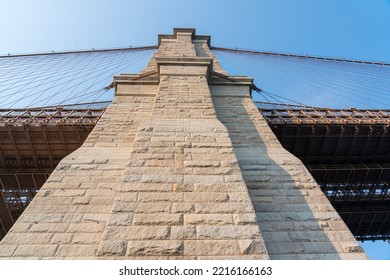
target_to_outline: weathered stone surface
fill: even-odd
[[[58,247],[58,245],[19,245],[13,255],[13,256],[18,257],[31,257],[35,258],[48,257],[54,257]]]
[[[15,234],[7,236],[2,240],[2,244],[17,244],[26,245],[45,244],[49,244],[51,239],[53,235],[53,233],[46,233],[42,234],[38,233],[17,233],[19,234]]]
[[[197,239],[196,231],[196,227],[194,226],[172,226],[171,229],[171,239],[176,240]]]
[[[158,214],[160,215],[152,214],[135,214],[133,220],[133,225],[170,225],[170,226],[174,225],[178,225],[182,224],[183,220],[183,218],[182,214]]]
[[[154,241],[129,241],[127,251],[127,256],[161,256],[182,255],[183,253],[183,241],[158,241],[152,240]]]
[[[59,245],[58,249],[56,253],[56,257],[67,257],[73,259],[81,259],[84,257],[92,256],[96,256],[97,250],[97,245],[80,245],[74,244],[76,245]]]
[[[184,215],[184,224],[187,225],[232,225],[234,224],[232,215],[230,214],[188,214]]]
[[[133,214],[129,213],[117,213],[112,215],[111,215],[108,220],[108,225],[121,226],[131,225],[133,218]]]
[[[138,257],[152,254],[154,249],[156,255],[160,249],[155,242],[139,243],[140,240],[164,239],[179,240],[193,240],[198,239],[211,240],[218,239],[233,240],[238,249],[237,239],[251,238],[261,243],[261,233],[254,219],[255,215],[245,183],[227,131],[217,118],[207,81],[205,76],[211,60],[204,60],[195,67],[193,64],[194,58],[188,63],[184,57],[180,66],[164,60],[164,56],[178,56],[164,47],[159,49],[157,63],[160,67],[160,78],[153,111],[149,120],[140,125],[136,134],[131,155],[132,160],[124,172],[121,193],[117,193],[113,207],[112,215],[130,212],[133,216],[131,224],[124,227],[107,224],[102,242],[126,239],[134,247],[128,248],[127,256],[131,253]],[[188,48],[194,44],[191,40],[192,35],[188,34],[180,38],[187,38]],[[134,198],[125,203],[122,195],[127,193]],[[149,249],[141,249],[139,244],[153,244]],[[189,258],[196,256],[185,254],[185,250],[179,251]],[[247,225],[254,225],[250,230]],[[233,221],[233,213],[237,222]],[[237,248],[236,254],[241,254]],[[179,44],[180,39],[176,43],[172,45]],[[185,67],[186,63],[192,64]],[[163,40],[161,46],[165,46]],[[252,218],[246,215],[250,213]],[[267,255],[266,250],[262,254]]]
[[[103,223],[94,222],[90,222],[88,223],[82,223],[70,224],[70,225],[67,231],[71,233],[74,232],[74,233],[78,232],[89,233],[102,232],[105,227],[105,224]]]
[[[260,242],[256,240],[250,239],[246,240],[239,240],[240,253],[243,255],[263,255],[267,253],[267,251],[265,247],[263,242]]]
[[[193,240],[195,241],[189,240],[184,242],[184,255],[193,256],[235,256],[240,255],[240,250],[239,246],[238,241],[230,240]]]
[[[8,258],[13,256],[18,246],[16,245],[12,245],[2,244],[1,247],[0,253],[0,257],[6,257]]]
[[[168,239],[170,236],[170,227],[166,226],[133,226],[129,227],[117,226],[111,226],[107,227],[103,235],[103,240],[125,240],[129,238],[136,240],[140,240],[145,239],[143,240],[156,239]]]
[[[90,244],[90,245],[99,243],[101,239],[101,234],[100,232],[94,233],[87,232],[84,232],[80,233],[75,233],[72,239],[72,244]]]
[[[124,241],[104,241],[102,242],[101,242],[98,250],[97,255],[101,256],[102,255],[107,256],[114,255],[121,256],[125,255],[126,251],[126,242]]]
[[[72,233],[55,233],[51,239],[50,242],[52,244],[70,244],[73,238],[74,234]]]
[[[30,232],[42,232],[46,233],[51,232],[51,233],[62,232],[66,232],[69,227],[69,224],[67,223],[36,223],[38,224],[33,224],[30,229]]]
[[[213,85],[211,89],[218,118],[227,127],[245,182],[249,189],[249,193],[263,237],[271,259],[340,259],[342,254],[348,250],[359,252],[359,246],[352,236],[343,234],[346,230],[346,226],[319,188],[312,177],[300,161],[282,147],[256,107],[247,96],[237,94],[237,88],[230,88],[225,85]],[[340,246],[341,243],[352,241],[351,248],[347,245]],[[221,92],[234,92],[235,98]],[[240,201],[239,196],[231,197],[231,201]],[[360,258],[367,258],[362,252]],[[239,222],[240,218],[236,217],[235,221]]]
[[[197,231],[198,239],[209,239],[213,240],[230,239],[250,239],[254,240],[260,237],[259,229],[257,225],[255,226],[229,226],[197,226]]]

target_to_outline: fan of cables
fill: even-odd
[[[156,47],[150,47],[128,48],[105,50],[79,51],[71,52],[51,53],[24,55],[0,56],[0,108],[33,108],[72,104],[87,104],[110,100],[113,98],[113,91],[106,87],[111,84],[113,75],[125,72],[135,73],[144,68]]]
[[[213,52],[224,68],[233,75],[245,75],[253,77],[258,90],[253,96],[254,100],[261,103],[316,107],[329,108],[389,109],[390,105],[390,64],[381,62],[372,62],[321,57],[244,50],[220,48],[213,47]]]

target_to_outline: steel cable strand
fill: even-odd
[[[271,80],[277,82],[281,87],[286,89],[286,92],[293,92],[293,90],[291,90],[291,86],[288,86],[282,83],[282,79],[283,80],[287,81],[288,75],[285,74],[281,76],[280,71],[276,71],[275,69],[270,67],[270,65],[263,65],[264,69],[262,69],[256,64],[255,65],[251,59],[247,65],[249,65],[255,69],[256,73],[264,73],[268,75],[264,77],[263,81],[266,81]],[[308,106],[307,101],[312,99],[315,94],[313,91],[313,88],[308,87],[307,84],[303,83],[298,83],[295,81],[300,80],[295,77],[292,79],[288,80],[288,83],[299,88],[305,88],[310,92],[314,93],[310,96],[305,95],[302,91],[298,93],[304,97],[306,102],[305,104]],[[276,88],[274,84],[270,85],[275,89],[273,90],[283,93],[283,89],[282,91],[281,88]],[[327,107],[324,103],[323,104],[320,99],[315,102],[321,104],[325,107]],[[269,79],[269,75],[276,77],[276,79],[274,78]],[[262,88],[266,88],[266,86],[261,85]],[[242,64],[242,61],[240,57],[240,61]],[[265,69],[268,71],[263,70]],[[343,105],[342,103],[339,104]]]
[[[82,67],[83,72],[87,72],[87,74],[79,76],[78,78],[74,77],[73,79],[81,78],[85,76],[86,75],[88,75],[92,72],[88,70],[96,70],[96,64],[100,65],[101,66],[106,64],[104,63],[94,62],[95,61],[92,56],[92,58],[89,62]],[[19,94],[24,91],[28,89],[36,89],[36,87],[33,83],[30,87],[26,87],[22,90],[18,90],[16,87],[16,92],[19,93]],[[68,83],[69,83],[69,80],[65,80],[64,82],[57,84],[60,85]],[[16,94],[14,92],[12,92],[8,94],[3,97]],[[51,82],[50,80],[48,81],[41,85],[50,83]],[[39,81],[47,79],[44,76],[41,80],[40,78]],[[92,61],[95,64],[89,65]],[[58,75],[52,75],[52,77],[53,77]],[[77,72],[80,74],[81,72],[82,71]],[[77,71],[78,69],[78,68],[74,70]],[[56,72],[57,73],[55,69],[54,72]]]
[[[58,95],[60,93],[66,93],[66,91],[72,89],[72,91],[67,93],[69,97],[76,89],[90,80],[95,78],[100,75],[101,71],[87,71],[86,73],[80,76],[73,80],[70,80],[60,84],[61,85],[65,83],[65,84],[69,84],[70,82],[74,82],[81,79],[81,81],[70,86],[66,88],[64,86],[60,91],[56,91],[56,95]],[[104,66],[105,67],[108,65],[112,64],[108,62],[103,62],[105,63],[99,63],[100,66]],[[92,73],[96,73],[92,77],[88,78]],[[77,95],[78,96],[80,93],[77,94]]]
[[[125,68],[130,66],[134,64],[148,56],[152,54],[150,53],[148,53],[143,56],[135,60],[133,60],[127,63],[122,69],[126,69]],[[82,97],[83,95],[82,93],[78,93],[78,94],[71,97],[72,98],[67,98],[61,101],[59,104],[63,104],[67,102],[68,101],[73,100],[73,99]],[[106,79],[108,77],[112,77],[112,73],[110,73],[109,76],[106,76],[101,80],[99,82]],[[94,93],[104,90],[104,88],[100,88],[93,92]],[[105,91],[104,93],[106,93]],[[75,103],[77,103],[76,101]]]
[[[374,83],[372,82],[366,82],[369,81],[374,80],[374,77],[378,75],[377,74],[385,69],[384,67],[378,66],[375,65],[376,71],[371,73],[370,75],[364,75],[365,81],[364,85],[360,83],[361,81],[361,79],[355,75],[349,75],[345,72],[347,71],[342,71],[340,70],[338,74],[343,74],[341,75],[337,75],[336,74],[335,79],[339,80],[347,84],[353,85],[353,89],[359,88],[363,88],[361,89],[367,90],[367,85],[371,85]],[[381,89],[390,89],[390,80],[386,81],[387,80],[383,79],[384,81],[383,85],[389,86],[387,87],[381,86]],[[326,73],[321,75],[327,77],[327,73],[318,68],[313,71],[318,74],[324,73]],[[280,62],[283,66],[288,68],[286,61],[280,61]],[[352,77],[354,81],[358,80],[360,82],[359,83],[353,82],[349,82]],[[301,64],[302,67],[309,66],[311,65],[304,65]],[[326,70],[333,71],[334,73],[333,69],[328,69]],[[388,67],[389,73],[390,74],[390,67]],[[343,78],[343,77],[347,77],[348,79]],[[269,60],[269,57],[265,59]],[[310,70],[309,73],[313,73]],[[379,85],[379,82],[375,84]],[[371,65],[365,65],[368,66],[373,66]],[[362,65],[357,65],[358,67]],[[293,67],[295,66],[293,63]],[[388,78],[390,78],[390,75],[389,76]]]
[[[133,61],[130,61],[123,66],[123,67],[116,70],[114,71],[121,71],[132,65],[137,63],[142,60],[151,55],[151,53],[148,53],[143,56]],[[100,94],[98,94],[95,100],[99,100],[97,99],[103,96],[103,94],[108,94],[106,93],[110,91],[109,90],[105,90],[105,88],[102,88]],[[114,73],[112,73],[110,72],[109,74],[99,81],[99,82],[107,79],[108,78],[112,78],[112,77]],[[87,98],[84,98],[78,101],[79,103]]]
[[[9,96],[1,101],[0,104],[0,105],[4,105],[4,102],[8,100],[8,99],[13,95]],[[55,66],[55,65],[59,63],[57,62],[52,65],[51,66],[50,68],[49,66],[49,69]],[[23,85],[26,86],[27,86],[27,84]],[[5,90],[7,90],[6,88]]]
[[[265,62],[274,64],[275,66],[275,62],[271,61],[271,62],[267,60],[266,62],[265,60]],[[238,56],[241,54],[236,54]],[[356,94],[356,92],[352,93],[355,94]],[[263,60],[264,59],[260,60],[263,61]],[[285,64],[284,67],[286,67]],[[276,65],[278,65],[277,63]],[[349,93],[351,93],[350,91]],[[305,74],[306,74],[306,73],[305,72]],[[378,100],[378,102],[379,102],[379,101]],[[365,105],[365,104],[364,103],[364,105]]]
[[[58,90],[54,90],[56,91],[52,94],[51,94],[49,99],[47,100],[45,100],[44,106],[48,104],[50,100],[51,100],[59,93],[63,92],[65,87],[71,82],[75,81],[77,79],[81,78],[90,74],[90,71],[88,71],[86,75],[78,76],[76,75],[79,74],[83,71],[86,72],[85,69],[89,70],[89,66],[88,68],[86,64],[82,70],[77,73],[74,73],[73,76],[64,82],[57,85],[58,86],[62,85],[62,87]],[[99,63],[99,61],[102,61],[98,58],[96,58],[100,60],[98,60],[98,64],[100,67],[112,64],[113,63]],[[102,70],[95,70],[97,69],[95,64],[91,65],[95,73],[97,72],[101,73]],[[118,60],[119,60],[123,59],[123,55],[120,55]],[[89,61],[88,64],[91,63],[91,61]]]
[[[354,95],[356,94],[356,88],[359,87],[360,87],[360,83],[355,83],[353,85],[354,88],[352,90],[355,92],[349,92],[351,91],[347,92]],[[383,71],[384,67],[375,65],[376,68],[377,66],[378,71],[374,73],[374,74],[378,72],[379,71]],[[350,83],[345,83],[345,80],[342,80],[338,77],[337,77],[333,79],[337,80],[344,82],[344,84],[352,84]],[[270,63],[276,63],[273,61],[268,61],[270,60],[268,56],[266,61]],[[383,97],[376,95],[375,94],[375,98],[382,98],[383,100]],[[363,98],[365,98],[365,94],[367,93],[364,93],[364,96],[360,95]],[[362,88],[365,90],[367,90],[367,87]],[[287,67],[284,62],[283,65],[285,67]],[[377,101],[375,102],[383,102],[381,101],[375,100]],[[284,60],[288,59],[289,58],[284,58]],[[373,66],[371,65],[365,65],[368,66]],[[390,67],[387,68],[390,70]],[[390,84],[390,82],[388,83],[385,84]],[[371,96],[374,96],[372,93]],[[302,71],[301,68],[300,71]],[[307,75],[306,72],[305,75]],[[355,80],[357,79],[355,78],[354,78]],[[388,75],[389,76],[390,78],[390,75]],[[339,83],[342,84],[341,82]],[[360,80],[358,81],[360,82]],[[351,88],[350,86],[349,88]],[[385,100],[387,100],[386,98]]]
[[[304,78],[307,79],[306,76],[310,76],[308,74],[301,69],[295,69],[297,70],[293,72],[295,73],[299,72],[302,74],[301,76],[293,75],[297,77],[297,79],[302,81],[302,77],[306,77]],[[348,94],[355,95],[359,95],[356,91],[352,92],[350,91],[346,91],[344,87],[342,88],[339,87],[341,86],[335,87],[331,87],[328,83],[327,87],[330,88],[343,90],[343,92]],[[279,70],[277,71],[281,71],[280,69],[286,68],[286,66],[284,65],[280,65],[272,61],[264,61],[267,63],[278,66]],[[357,100],[353,98],[347,97],[349,98],[347,99],[351,99],[358,103],[363,104],[361,105],[367,106],[367,104],[363,103],[359,100]],[[324,82],[318,81],[315,82],[319,85],[324,84]],[[286,75],[286,73],[292,73],[291,69],[288,69],[288,72],[284,72],[285,77]],[[333,94],[335,94],[343,98],[347,98],[337,93],[338,91],[337,92]],[[323,89],[322,87],[316,86],[319,90]],[[315,81],[311,79],[308,81],[312,83]],[[305,84],[307,84],[307,82],[302,83]],[[363,97],[362,95],[359,96]],[[262,61],[264,60],[259,60]]]
[[[33,99],[27,106],[28,107],[32,104],[45,93],[50,89],[47,87],[40,91],[40,94]],[[73,59],[67,59],[66,62],[56,69],[54,70],[56,70],[59,68],[64,68],[71,62],[75,59],[77,58],[75,57],[71,58]],[[55,76],[55,73],[58,71],[52,71],[46,78],[46,80],[51,80],[51,77]],[[49,83],[52,85],[59,81],[63,77],[60,77],[58,78],[52,82]],[[43,86],[45,84],[42,80],[35,88],[35,89],[41,87],[39,86]],[[33,92],[35,90],[33,89],[32,89],[25,95],[30,96],[29,93]]]

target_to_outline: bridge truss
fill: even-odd
[[[315,108],[298,108],[293,106],[287,107],[276,104],[257,104],[261,107],[273,106],[270,108],[260,108],[261,112],[284,147],[300,159],[306,166],[321,187],[323,191],[354,234],[358,240],[376,240],[380,239],[389,240],[390,234],[390,110],[370,110]]]

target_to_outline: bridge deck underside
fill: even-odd
[[[296,156],[301,159],[345,222],[359,240],[367,240],[390,239],[390,132],[388,128],[390,121],[386,114],[375,114],[371,112],[362,117],[361,112],[351,119],[352,112],[343,113],[343,118],[330,118],[331,115],[340,115],[340,113],[320,113],[316,110],[281,112],[271,109],[263,109],[262,112],[274,132],[284,147]],[[63,110],[57,109],[44,111],[16,110],[0,112],[0,181],[2,193],[0,197],[0,225],[0,239],[23,211],[61,159],[75,150],[81,145],[95,125],[104,110]],[[375,117],[380,115],[384,118]]]
[[[24,210],[60,161],[64,157],[80,147],[98,120],[102,111],[88,113],[89,110],[56,110],[0,110],[0,188],[1,192],[0,201],[0,240]]]
[[[264,109],[262,111],[273,131],[283,146],[301,160],[306,166],[340,215],[358,240],[376,240],[381,239],[388,240],[390,235],[390,132],[388,128],[390,124],[387,111],[373,111],[337,110],[331,112],[327,110],[286,110]]]

